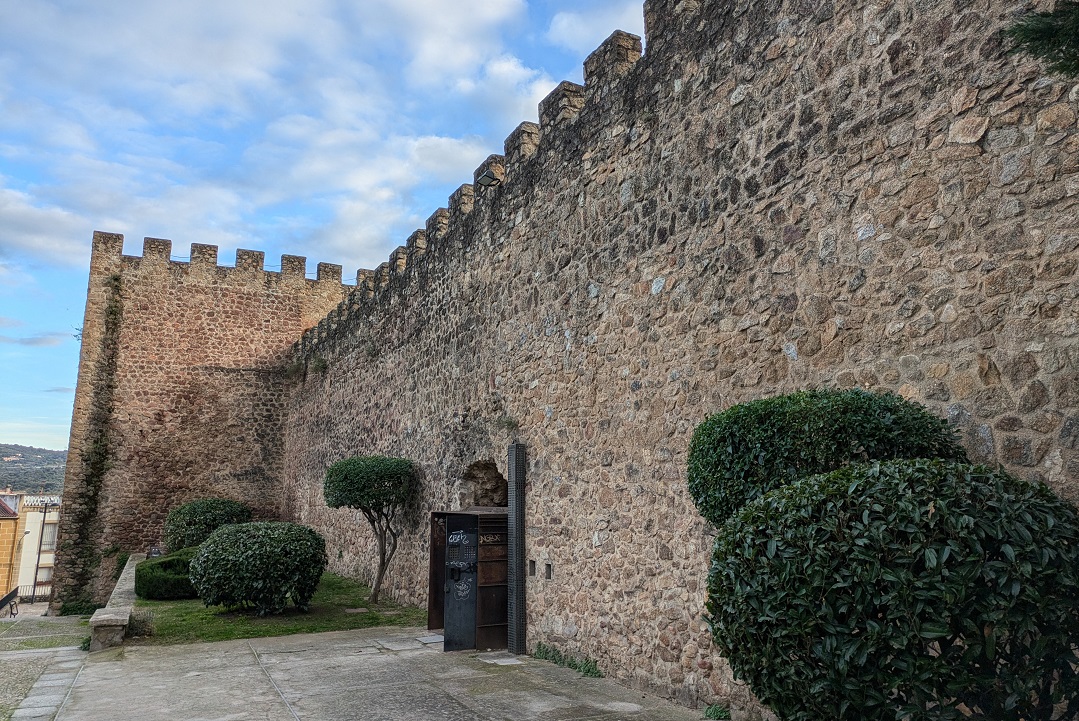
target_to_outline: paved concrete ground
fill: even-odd
[[[590,679],[550,663],[503,653],[441,652],[441,639],[423,629],[383,628],[168,647],[134,646],[81,655],[80,669],[74,675],[66,658],[56,660],[34,686],[30,698],[40,705],[19,707],[12,720],[101,721],[341,721],[506,721],[698,721],[702,714],[674,706],[603,679]]]
[[[55,714],[63,699],[54,691],[58,687],[69,688],[87,655],[77,647],[89,633],[87,622],[77,617],[41,617],[47,607],[46,603],[20,605],[20,613],[15,619],[0,617],[0,721],[16,718],[42,718],[44,713]]]

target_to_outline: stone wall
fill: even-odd
[[[143,551],[160,541],[163,521],[170,509],[186,501],[215,495],[250,503],[261,517],[277,517],[281,510],[279,490],[289,346],[344,296],[340,266],[319,264],[318,280],[305,279],[305,259],[284,255],[281,272],[264,272],[262,252],[238,251],[235,268],[217,266],[217,247],[193,244],[190,263],[170,260],[171,241],[146,238],[142,257],[122,256],[123,236],[95,232],[78,383],[63,501],[65,510],[61,524],[58,593],[62,600],[88,594],[98,601],[107,599],[113,577],[111,565],[117,551]]]
[[[122,256],[122,236],[95,234],[65,493],[57,584],[61,599],[107,598],[113,550],[140,551],[158,540],[166,511],[189,499],[220,494],[311,524],[326,535],[335,571],[371,577],[377,555],[362,515],[325,508],[320,486],[326,466],[351,454],[382,453],[412,457],[424,473],[424,495],[387,580],[388,593],[421,605],[427,598],[427,514],[495,497],[510,441],[529,446],[527,556],[538,572],[527,580],[528,638],[596,659],[606,675],[692,704],[726,698],[751,717],[762,713],[713,651],[701,617],[712,536],[684,489],[685,450],[696,423],[731,404],[808,387],[859,387],[900,393],[955,421],[972,454],[1079,501],[1079,320],[1076,273],[1079,262],[1079,87],[1043,75],[1037,64],[1005,53],[999,30],[1026,5],[994,0],[959,3],[651,0],[645,4],[647,54],[636,37],[617,32],[585,62],[585,86],[563,83],[539,106],[539,124],[523,123],[477,171],[501,181],[497,186],[464,185],[378,269],[358,273],[358,286],[346,294],[338,267],[321,264],[318,281],[304,280],[304,259],[284,256],[280,273],[264,271],[262,254],[239,250],[235,269],[219,267],[213,246],[193,245],[190,263],[171,261],[169,242],[147,239],[142,258]]]
[[[371,577],[377,555],[360,514],[326,509],[321,494],[322,473],[331,462],[358,453],[388,453],[415,459],[424,472],[425,498],[386,581],[390,594],[421,605],[427,597],[426,512],[470,504],[464,478],[475,463],[492,459],[505,476],[505,445],[517,439],[530,448],[527,554],[541,572],[527,580],[528,638],[596,659],[607,675],[690,704],[727,698],[754,716],[752,700],[713,651],[701,616],[712,535],[684,489],[685,450],[696,423],[731,404],[808,387],[857,387],[894,392],[923,403],[958,424],[971,454],[1079,500],[1079,314],[1076,307],[1079,228],[1079,87],[1043,75],[1037,64],[1005,53],[999,30],[1025,6],[996,0],[956,3],[655,0],[646,4],[647,55],[634,37],[617,33],[585,62],[585,87],[563,82],[540,106],[540,124],[523,124],[481,168],[503,180],[497,187],[464,186],[380,268],[361,274],[361,286],[302,340],[297,352],[309,370],[290,399],[284,478],[288,512],[326,534],[334,570]]]

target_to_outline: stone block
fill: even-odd
[[[98,609],[90,619],[91,636],[90,651],[93,652],[122,645],[132,611],[132,606]]]

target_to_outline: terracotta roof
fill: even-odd
[[[0,498],[0,518],[18,518],[18,514],[14,511]]]

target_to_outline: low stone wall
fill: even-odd
[[[97,610],[90,619],[91,633],[90,652],[122,645],[134,606],[136,600],[135,585],[135,572],[137,564],[146,558],[145,554],[131,554],[105,608]]]

